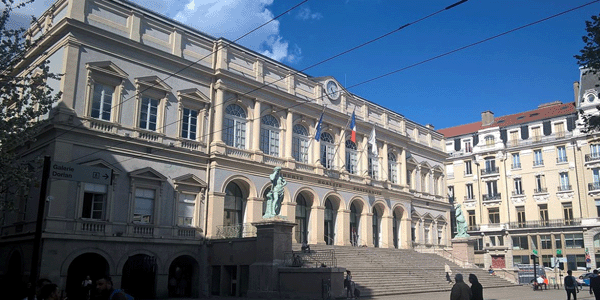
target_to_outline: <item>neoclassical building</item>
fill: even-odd
[[[346,91],[335,78],[311,76],[221,38],[215,38],[139,6],[121,0],[57,0],[28,32],[28,38],[41,38],[38,48],[22,61],[25,67],[40,59],[49,59],[52,72],[64,74],[59,82],[48,83],[63,95],[48,116],[49,122],[40,136],[22,149],[22,157],[38,167],[43,156],[50,156],[52,161],[106,169],[112,174],[111,185],[74,180],[50,179],[42,237],[40,276],[48,278],[73,294],[85,276],[112,275],[116,285],[126,288],[138,298],[177,296],[196,297],[211,293],[225,275],[244,283],[247,267],[243,261],[244,252],[208,254],[211,242],[223,239],[252,239],[256,232],[251,223],[261,220],[273,168],[280,167],[287,182],[281,215],[296,223],[294,241],[299,243],[398,248],[449,246],[450,234],[450,207],[445,186],[445,139],[430,125],[422,126],[397,113]],[[30,273],[39,191],[39,183],[15,202],[17,211],[5,213],[0,242],[0,275],[8,285],[26,281]],[[356,140],[352,141],[348,126],[353,111],[356,116]],[[321,119],[319,140],[314,137]],[[37,71],[26,67],[24,73]]]
[[[598,80],[582,72],[581,81],[574,84],[575,102],[565,103],[558,101],[539,105],[537,109],[510,115],[497,117],[489,110],[481,114],[482,121],[439,130],[446,137],[446,150],[449,155],[446,161],[447,188],[451,203],[460,203],[468,222],[469,234],[477,239],[476,248],[476,263],[484,267],[511,268],[519,264],[531,264],[530,255],[535,250],[539,255],[539,263],[547,267],[552,267],[554,258],[566,258],[568,269],[600,268],[600,192],[599,178],[600,154],[597,134],[587,134],[583,132],[577,111],[581,109],[589,113],[597,113],[595,108],[600,102],[596,85]]]

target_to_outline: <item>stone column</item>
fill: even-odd
[[[350,232],[349,234],[350,228],[350,211],[343,209],[338,211],[337,215],[336,226],[336,232],[335,245],[346,246],[350,246]]]
[[[407,170],[406,153],[406,149],[402,149],[401,154],[399,160],[400,164],[400,168],[399,181],[402,186],[407,186]]]
[[[393,233],[393,218],[390,216],[382,216],[381,223],[381,234],[382,238],[380,247],[385,248],[394,248]]]
[[[251,149],[255,152],[259,152],[260,150],[260,136],[261,114],[261,102],[255,99],[254,104],[253,116],[252,129],[252,147]]]
[[[324,212],[325,206],[313,206],[311,209],[309,228],[309,244],[325,244],[324,237]]]
[[[224,203],[225,193],[217,192],[209,192],[208,199],[208,213],[207,215],[209,227],[206,230],[206,237],[210,238],[216,236],[217,230],[217,226],[223,225]]]
[[[215,102],[213,107],[214,111],[214,118],[212,122],[214,130],[214,134],[212,135],[211,150],[215,151],[214,147],[224,147],[225,145],[222,139],[223,131],[224,109],[224,92],[221,88],[216,90]]]
[[[411,249],[412,247],[411,238],[411,234],[412,222],[410,218],[406,217],[401,219],[400,224],[400,229],[401,233],[400,236],[401,240],[400,247],[404,249]]]
[[[248,293],[248,297],[253,298],[278,298],[279,294],[279,276],[278,269],[284,266],[284,253],[292,251],[292,229],[295,223],[281,220],[263,220],[263,221],[251,223],[257,228],[256,247],[256,259],[254,263],[250,265],[250,272],[249,276],[250,280]]]
[[[361,233],[361,245],[365,245],[365,244],[369,247],[373,247],[373,221],[372,223],[373,214],[369,212],[370,213],[362,213],[361,216],[361,222],[364,226],[363,225],[361,229],[360,227]]]
[[[287,110],[285,138],[283,145],[284,143],[285,147],[285,158],[292,161],[294,160],[292,154],[292,150],[293,128],[293,112],[289,109]]]

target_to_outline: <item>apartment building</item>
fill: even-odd
[[[334,77],[313,77],[222,38],[215,38],[124,0],[57,0],[28,32],[29,38],[42,38],[34,57],[26,57],[24,64],[37,59],[49,59],[52,72],[64,74],[60,82],[48,82],[63,95],[48,117],[50,122],[37,140],[23,147],[23,158],[39,163],[41,157],[50,156],[53,161],[103,169],[112,175],[111,185],[60,179],[50,180],[42,238],[40,276],[48,278],[70,293],[75,293],[84,277],[111,274],[116,286],[122,287],[138,298],[175,296],[195,297],[224,291],[222,282],[238,283],[233,295],[243,295],[249,260],[238,259],[250,254],[242,252],[209,254],[211,240],[255,237],[253,222],[261,220],[273,168],[280,166],[287,183],[281,214],[296,223],[294,242],[396,248],[446,246],[450,245],[449,214],[451,206],[445,193],[444,138],[433,127],[420,125],[395,112],[346,91]],[[15,212],[6,212],[0,231],[0,274],[6,284],[18,284],[29,277],[39,195],[39,184],[17,203]],[[356,141],[349,134],[348,123],[354,111],[356,118]],[[319,123],[322,129],[318,140],[314,138]]]
[[[600,157],[596,134],[584,134],[576,111],[597,106],[599,101],[594,79],[582,74],[580,91],[579,83],[574,84],[575,102],[565,103],[558,101],[542,104],[533,110],[510,115],[497,117],[490,111],[483,112],[479,122],[439,130],[446,138],[446,150],[449,156],[446,161],[447,188],[451,203],[460,203],[468,222],[468,233],[476,239],[476,263],[484,267],[510,268],[518,264],[532,263],[530,257],[533,252],[538,252],[540,264],[551,268],[556,257],[566,259],[568,269],[600,267],[600,224],[598,220],[600,203],[597,199],[600,189],[598,173]]]

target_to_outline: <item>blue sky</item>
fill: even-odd
[[[481,111],[491,110],[497,116],[534,109],[540,104],[557,100],[564,102],[574,102],[573,82],[579,80],[579,70],[574,57],[584,45],[580,37],[585,35],[585,21],[600,13],[600,2],[475,46],[368,83],[351,87],[373,78],[405,67],[586,3],[592,0],[470,0],[465,3],[410,26],[367,46],[305,71],[310,76],[333,76],[353,93],[395,111],[420,124],[432,124],[438,129],[479,121]],[[435,12],[456,2],[441,0],[415,1],[353,0],[310,0],[238,43],[300,70]],[[233,40],[287,10],[302,0],[134,0],[133,2],[217,37],[223,37]],[[54,1],[38,0],[21,13],[27,15],[38,15]]]

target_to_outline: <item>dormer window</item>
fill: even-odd
[[[494,136],[489,135],[485,137],[485,142],[487,146],[491,146],[494,145]]]

